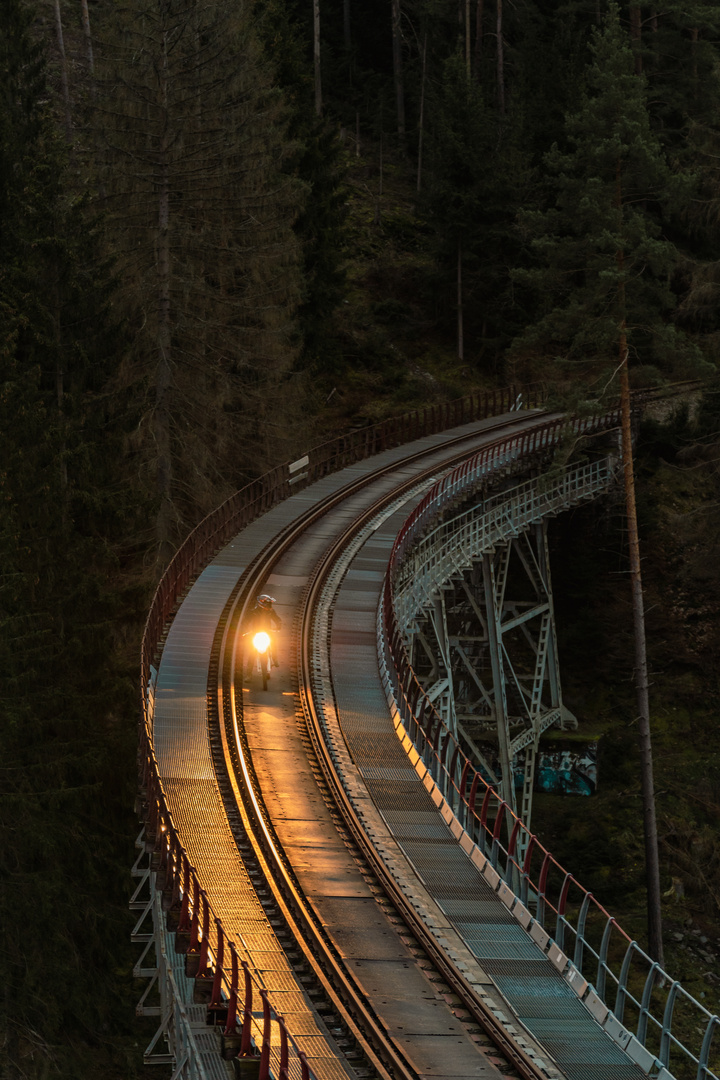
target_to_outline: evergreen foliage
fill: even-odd
[[[508,270],[518,257],[518,244],[511,229],[517,201],[528,174],[526,159],[518,143],[518,131],[513,116],[507,118],[501,129],[478,81],[468,77],[464,57],[455,52],[444,64],[443,76],[429,107],[428,168],[424,206],[438,237],[438,269],[443,271],[442,287],[448,307],[457,303],[457,277],[459,261],[468,341],[474,355],[482,356],[488,349],[494,357],[518,329]]]
[[[301,14],[282,0],[273,0],[257,7],[257,28],[272,63],[276,79],[285,94],[288,122],[287,135],[294,150],[285,163],[284,170],[299,181],[304,191],[294,229],[300,245],[302,276],[302,295],[297,315],[300,346],[295,369],[333,372],[339,365],[338,347],[332,317],[342,298],[345,286],[347,195],[345,183],[345,163],[340,136],[335,125],[314,114],[314,87],[306,74],[312,69],[303,44],[304,27]]]
[[[540,317],[515,344],[516,351],[534,349],[551,358],[560,353],[574,363],[592,364],[617,356],[620,324],[626,323],[631,360],[669,372],[684,373],[701,367],[702,359],[697,348],[678,331],[671,320],[676,301],[669,282],[680,256],[663,227],[662,210],[688,196],[691,178],[671,171],[649,121],[644,78],[635,74],[632,50],[620,24],[618,6],[612,3],[602,29],[594,32],[586,85],[579,109],[566,119],[567,152],[554,145],[545,158],[555,202],[548,209],[521,213],[520,228],[528,236],[538,264],[534,268],[515,270],[515,281],[534,286],[542,300]]]
[[[302,0],[264,0],[240,5],[214,0],[128,0],[90,5],[94,77],[77,5],[61,0],[74,146],[67,148],[53,13],[33,0],[0,0],[0,741],[0,941],[5,973],[0,1029],[7,1078],[93,1075],[122,1080],[138,1075],[138,1053],[124,1040],[133,1023],[127,868],[132,858],[135,725],[133,665],[150,586],[189,527],[248,478],[338,429],[506,380],[508,369],[551,381],[569,371],[575,398],[584,400],[589,379],[607,385],[623,321],[642,381],[703,370],[703,357],[720,361],[719,161],[718,5],[704,0],[671,0],[661,8],[580,0],[520,0],[506,5],[499,38],[496,3],[472,4],[468,38],[463,6],[432,0],[403,0],[400,28],[407,138],[398,140],[389,0],[321,4],[324,117],[314,114],[312,5]],[[717,496],[717,408],[701,415],[693,446],[672,449],[673,463],[712,470],[712,500]],[[686,593],[705,581],[717,549],[717,514],[709,510],[685,546],[696,550]],[[457,363],[457,261],[462,277],[465,356]],[[622,665],[625,645],[612,638],[608,664]]]
[[[138,444],[155,487],[158,506],[156,529],[160,564],[193,524],[255,471],[262,471],[281,451],[288,454],[287,419],[278,424],[279,409],[287,416],[297,398],[296,380],[289,379],[297,346],[295,312],[301,296],[298,243],[292,229],[300,207],[301,185],[282,169],[295,148],[285,139],[286,119],[282,96],[273,85],[248,10],[219,1],[200,6],[190,0],[133,0],[128,7],[107,9],[98,31],[102,41],[98,64],[102,95],[95,120],[105,144],[102,178],[109,241],[117,255],[126,309],[135,326],[131,377],[146,384],[147,404]]]
[[[118,403],[103,389],[124,341],[109,312],[111,284],[97,254],[97,237],[83,205],[63,197],[64,152],[55,136],[44,79],[43,57],[30,37],[31,16],[17,0],[4,0],[0,60],[0,308],[3,328],[0,349],[0,694],[0,945],[4,974],[2,1014],[3,1076],[18,1077],[51,1068],[56,1076],[72,1076],[70,1041],[93,1042],[113,1021],[113,1009],[125,1005],[113,973],[126,953],[123,866],[130,854],[127,802],[132,774],[132,729],[116,721],[132,700],[132,686],[119,664],[116,631],[133,611],[132,598],[112,585],[121,551],[121,536],[134,508],[121,487]],[[130,1018],[127,1008],[116,1018],[120,1031]]]

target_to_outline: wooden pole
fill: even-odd
[[[619,273],[618,298],[621,317],[619,339],[621,418],[621,438],[632,599],[634,639],[634,677],[636,692],[638,735],[640,754],[641,785],[646,873],[648,936],[648,950],[651,958],[664,968],[659,860],[650,723],[649,686],[640,554],[634,478],[630,400],[624,271],[624,251],[618,250],[616,258]],[[621,165],[617,164],[617,207],[622,208]]]

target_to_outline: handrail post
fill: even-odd
[[[260,1060],[259,1080],[269,1080],[270,1051],[271,1047],[271,1013],[267,990],[264,988],[260,988],[260,995],[262,1000],[263,1016],[263,1027],[262,1044]]]
[[[282,1016],[277,1017],[280,1034],[280,1053],[279,1080],[289,1080],[289,1066],[288,1033],[284,1020]]]
[[[226,1036],[234,1036],[237,1032],[237,1015],[238,993],[238,960],[236,950],[233,942],[229,940],[229,948],[231,955],[231,973],[230,994],[228,1002],[228,1010],[223,1034]]]
[[[696,1080],[706,1080],[709,1070],[708,1066],[714,1028],[720,1025],[720,1018],[716,1015],[711,1016],[706,1029],[700,1053]]]
[[[575,967],[582,972],[584,955],[585,937],[585,929],[587,916],[592,897],[592,893],[586,893],[584,897],[579,913],[576,934],[576,938],[573,962]]]
[[[647,1038],[647,1028],[653,989],[655,984],[655,980],[656,972],[661,971],[660,965],[656,962],[653,962],[645,982],[640,1007],[640,1011],[636,1036],[639,1042],[644,1046]]]
[[[245,992],[243,1010],[242,1043],[241,1041],[240,1055],[244,1057],[250,1056],[252,1052],[252,981],[248,963],[243,959],[242,964],[244,975],[244,984]]]
[[[676,981],[673,981],[669,989],[663,1016],[661,1038],[658,1058],[665,1067],[668,1067],[670,1054],[672,1021],[675,1002],[680,984]]]
[[[598,968],[596,984],[597,994],[605,1002],[605,989],[607,974],[609,970],[607,959],[612,928],[616,923],[615,919],[611,917],[607,921],[604,930],[598,957]]]
[[[544,928],[545,914],[545,896],[550,863],[550,855],[546,852],[541,868],[538,884],[538,893],[536,919],[539,924]]]
[[[224,972],[223,968],[224,954],[224,933],[221,920],[216,919],[217,946],[215,951],[213,981],[210,1000],[208,1007],[208,1013],[215,1016],[216,1022],[225,1008],[225,1004],[222,997],[222,984]]]
[[[568,894],[570,885],[574,879],[572,875],[567,873],[564,880],[558,904],[555,937],[555,941],[559,949],[564,951],[564,934],[566,922],[565,915]]]
[[[635,941],[631,941],[624,956],[618,981],[614,1013],[619,1022],[623,1022],[625,1002],[627,995],[627,986],[633,951],[639,949]]]

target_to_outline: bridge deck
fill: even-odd
[[[392,834],[430,894],[484,970],[492,979],[523,1023],[571,1080],[629,1080],[643,1075],[593,1019],[565,981],[492,890],[451,833],[410,762],[394,730],[377,666],[376,614],[389,551],[408,510],[402,510],[374,532],[352,562],[338,594],[332,624],[331,649],[332,675],[342,734],[369,793]]]
[[[343,733],[377,811],[384,845],[394,859],[409,858],[421,880],[406,863],[407,886],[416,892],[453,950],[464,956],[478,985],[489,987],[490,975],[525,1023],[570,1078],[624,1080],[641,1075],[598,1026],[526,934],[507,913],[454,840],[416,776],[395,735],[378,674],[374,617],[381,577],[398,521],[390,518],[359,553],[340,592],[332,632],[332,668]],[[220,614],[239,576],[272,535],[318,502],[353,479],[425,446],[436,447],[439,469],[445,443],[465,429],[474,445],[490,421],[436,435],[333,474],[275,507],[236,536],[198,578],[171,625],[157,678],[154,720],[154,746],[170,808],[189,856],[227,933],[239,941],[262,974],[275,1005],[321,1080],[348,1075],[340,1061],[328,1056],[328,1033],[297,982],[255,893],[235,846],[215,780],[207,733],[206,694],[211,644]],[[266,694],[245,693],[245,725],[266,801],[303,888],[354,970],[358,983],[385,1002],[385,1023],[408,1054],[407,1036],[412,1034],[418,1072],[430,1076],[498,1076],[492,1062],[481,1055],[446,1003],[434,991],[377,900],[376,892],[349,858],[318,790],[307,784],[309,768],[298,734],[289,675],[287,636],[278,673]],[[288,629],[308,572],[338,526],[379,497],[377,484],[316,526],[299,552],[291,552],[269,582]],[[379,484],[384,491],[411,477],[416,467],[402,468]]]

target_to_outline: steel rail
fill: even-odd
[[[229,528],[238,529],[287,495],[275,491],[282,486],[279,479],[274,488],[271,482],[282,468],[262,479],[257,497],[253,485],[232,498],[191,535],[158,588],[148,620],[143,639],[142,665],[143,717],[145,722],[141,724],[141,742],[147,753],[141,753],[140,768],[139,808],[156,827],[150,830],[150,843],[145,847],[166,871],[162,870],[163,878],[167,878],[165,892],[184,896],[180,921],[189,922],[192,911],[191,939],[194,943],[193,949],[200,944],[201,970],[205,983],[212,973],[207,952],[207,929],[203,923],[202,931],[198,931],[198,919],[204,903],[206,919],[209,911],[208,902],[185,853],[166,806],[162,780],[152,748],[152,725],[148,685],[148,676],[153,655],[157,656],[164,638],[163,623],[166,629],[183,588],[188,586],[195,573],[205,565],[219,545],[227,541]],[[388,437],[385,425],[381,425],[382,438],[376,440],[373,428],[371,443],[363,448],[351,447],[346,453],[344,440],[337,440],[336,456],[311,463],[312,467],[307,475],[314,479],[334,471],[351,462],[343,459],[347,452],[352,461],[365,459],[381,448],[399,445],[395,431]],[[415,424],[419,429],[416,434],[431,434],[450,426],[451,411],[445,410],[438,424],[433,411],[429,418],[415,414]],[[224,936],[218,922],[218,940],[221,956],[214,956],[216,986],[213,990],[213,1002],[221,984],[224,980],[222,957],[222,940]],[[385,471],[391,471],[399,466],[399,462],[345,487],[342,498],[370,482]],[[239,513],[234,504],[242,497],[248,499],[252,496],[247,512]],[[487,400],[481,410],[479,401],[474,419],[489,419]],[[458,415],[457,404],[453,411],[455,423],[466,421],[464,401]],[[495,431],[518,422],[518,413],[503,423],[494,425]],[[464,434],[444,443],[446,447],[463,442],[472,437]],[[188,881],[193,885],[194,893],[188,907]],[[403,459],[403,463],[415,460],[420,453]],[[471,414],[475,411],[476,403],[469,398]],[[162,840],[165,828],[169,829],[167,842]],[[181,877],[184,864],[185,884],[181,885]],[[167,818],[166,825],[160,826],[160,818]],[[303,1061],[303,1076],[308,1074]],[[322,512],[327,511],[330,504],[326,504]],[[281,478],[287,486],[287,476]],[[496,404],[493,394],[492,408]],[[216,1008],[221,1003],[218,997]],[[398,488],[392,495],[397,496]],[[284,1031],[281,1018],[280,1027]]]
[[[402,1057],[336,957],[318,921],[307,904],[269,820],[244,738],[235,689],[236,640],[249,600],[262,585],[284,554],[315,521],[370,483],[435,451],[423,450],[348,484],[278,534],[249,567],[225,608],[218,631],[220,642],[217,681],[208,687],[208,700],[214,699],[233,798],[277,904],[307,963],[353,1037],[381,1076],[413,1078],[418,1074]],[[354,536],[377,512],[438,471],[437,463],[395,488],[363,512],[338,538],[312,573],[312,583],[302,607],[300,640],[300,695],[310,722],[308,726],[318,760],[331,793],[357,845],[393,903],[444,978],[463,1001],[473,1017],[525,1080],[544,1080],[545,1075],[512,1040],[505,1029],[447,957],[407,901],[372,848],[336,776],[326,745],[316,730],[317,718],[311,697],[307,693],[308,636],[306,630],[316,598],[333,562]],[[467,433],[445,445],[465,444],[465,449],[443,462],[444,471],[467,456]],[[517,423],[517,416],[493,426],[493,435]],[[535,416],[540,425],[544,418]]]
[[[450,987],[458,996],[473,1018],[492,1040],[524,1080],[546,1080],[546,1075],[515,1042],[498,1019],[448,957],[400,888],[367,835],[343,786],[322,733],[322,727],[312,692],[311,626],[322,591],[338,557],[365,525],[389,502],[394,501],[403,491],[397,488],[390,496],[376,504],[355,521],[332,544],[320,561],[307,588],[301,616],[301,627],[298,640],[299,691],[315,750],[327,784],[355,841],[394,905],[400,912],[412,932]]]

